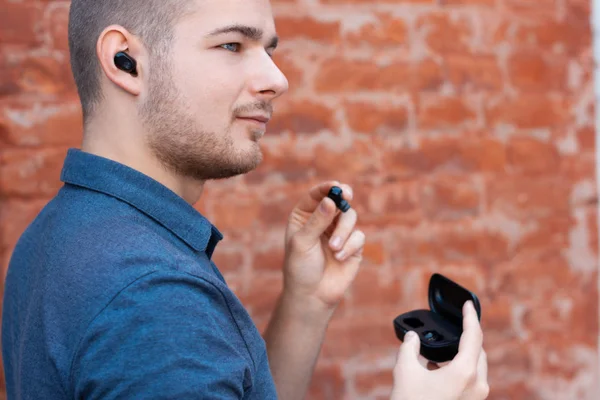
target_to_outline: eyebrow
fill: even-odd
[[[229,33],[238,33],[253,41],[260,41],[263,36],[263,30],[254,27],[243,25],[235,24],[216,29],[210,32],[207,36],[209,37],[216,36]],[[277,47],[279,40],[278,36],[275,35],[270,41],[268,46],[269,48],[273,47],[273,48]]]

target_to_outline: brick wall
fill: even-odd
[[[227,236],[217,255],[218,264],[262,328],[281,286],[282,237],[287,214],[300,194],[315,182],[333,177],[354,185],[361,226],[368,235],[365,265],[330,326],[311,389],[311,399],[389,399],[392,368],[398,344],[390,323],[399,312],[426,305],[427,279],[432,272],[443,272],[481,295],[490,367],[491,399],[590,399],[598,397],[598,256],[596,212],[594,105],[590,4],[583,0],[276,0],[274,5],[283,42],[276,58],[291,82],[291,92],[279,102],[269,135],[264,140],[265,162],[251,175],[209,185],[199,207]],[[0,253],[4,270],[17,237],[60,186],[59,173],[67,147],[80,145],[79,106],[69,69],[66,39],[68,1],[34,0],[0,0]]]

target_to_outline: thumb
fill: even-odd
[[[320,237],[332,223],[336,216],[336,205],[329,197],[324,197],[304,225],[296,232],[295,237],[296,244],[300,246],[302,250],[308,249],[320,241]]]
[[[420,340],[417,334],[412,331],[406,333],[403,342],[399,349],[397,363],[395,368],[400,369],[406,368],[412,365],[420,365],[418,358],[420,354]]]

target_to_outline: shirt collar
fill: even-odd
[[[217,244],[223,237],[219,230],[214,226],[192,206],[171,190],[157,181],[142,173],[125,165],[103,157],[91,154],[75,148],[70,148],[67,153],[61,175],[61,181],[100,192],[119,199],[138,209],[154,219],[190,246],[195,250],[206,252],[210,259]]]

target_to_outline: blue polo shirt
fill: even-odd
[[[21,236],[10,261],[4,295],[2,329],[2,349],[8,399],[276,399],[276,393],[269,367],[265,344],[250,316],[226,284],[210,256],[223,236],[212,224],[174,192],[145,175],[122,164],[75,149],[69,149],[61,176],[64,185]]]

